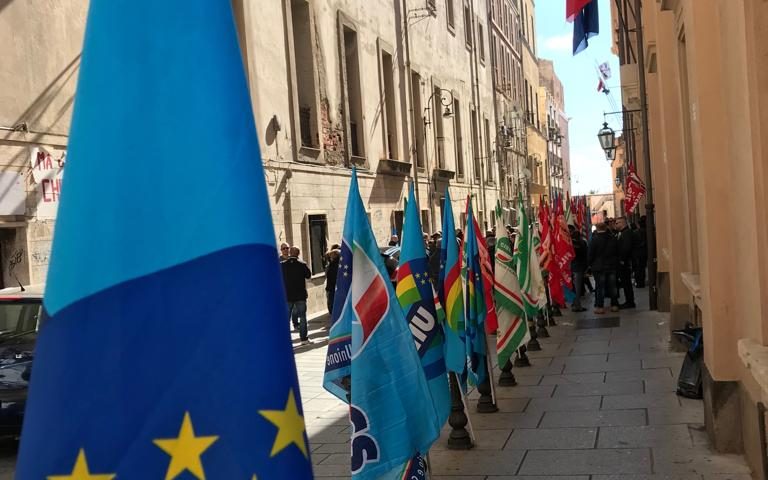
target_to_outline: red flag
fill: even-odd
[[[635,208],[646,193],[646,188],[644,184],[637,174],[635,168],[630,164],[628,167],[628,175],[626,180],[625,197],[624,201],[625,203],[625,211],[629,213],[633,212]]]
[[[551,267],[552,255],[552,247],[550,231],[550,216],[548,206],[545,201],[541,200],[539,211],[540,244],[536,247],[539,258],[540,267],[544,270],[549,271]]]
[[[566,0],[566,18],[568,22],[573,22],[575,16],[592,0]]]
[[[495,279],[491,261],[495,261],[490,256],[485,238],[476,219],[473,214],[472,220],[474,232],[477,238],[478,250],[480,258],[482,276],[483,294],[487,310],[485,322],[487,333],[494,333],[498,328],[498,320],[495,307],[494,298],[494,293]],[[468,212],[469,200],[468,196],[467,207]]]

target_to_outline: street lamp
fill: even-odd
[[[598,133],[598,137],[600,144],[606,155],[607,160],[612,161],[615,157],[615,131],[608,126],[607,122],[604,122],[603,127]]]

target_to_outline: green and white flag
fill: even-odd
[[[522,294],[525,312],[530,317],[536,316],[539,312],[541,301],[541,295],[544,285],[537,254],[533,245],[534,238],[533,231],[522,201],[522,197],[518,196],[518,230],[515,241],[513,258]]]
[[[507,236],[502,236],[497,240],[495,258],[495,278],[494,295],[498,320],[497,350],[499,366],[504,366],[518,348],[530,340],[530,335],[525,316],[525,309],[522,293],[515,269],[515,263],[513,257],[513,246]]]

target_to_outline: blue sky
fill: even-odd
[[[572,25],[565,20],[565,0],[538,0],[536,4],[536,20],[538,57],[553,60],[556,72],[564,86],[566,114],[570,117],[570,131],[572,182],[573,194],[584,194],[592,190],[602,193],[612,191],[611,170],[596,136],[603,123],[603,113],[621,109],[621,99],[618,57],[611,52],[612,40],[610,10],[610,0],[599,0],[600,34],[590,40],[588,48],[577,55],[572,55]],[[606,81],[616,105],[611,104],[606,94],[597,92],[598,78],[595,65],[608,61],[612,71],[612,78]],[[612,128],[621,129],[621,115],[611,115],[607,118]]]

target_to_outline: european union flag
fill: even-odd
[[[312,472],[276,251],[268,198],[237,36],[229,2],[204,0],[91,0],[70,141],[67,177],[58,218],[44,305],[50,317],[39,334],[17,474],[18,479],[234,479],[311,479]]]

